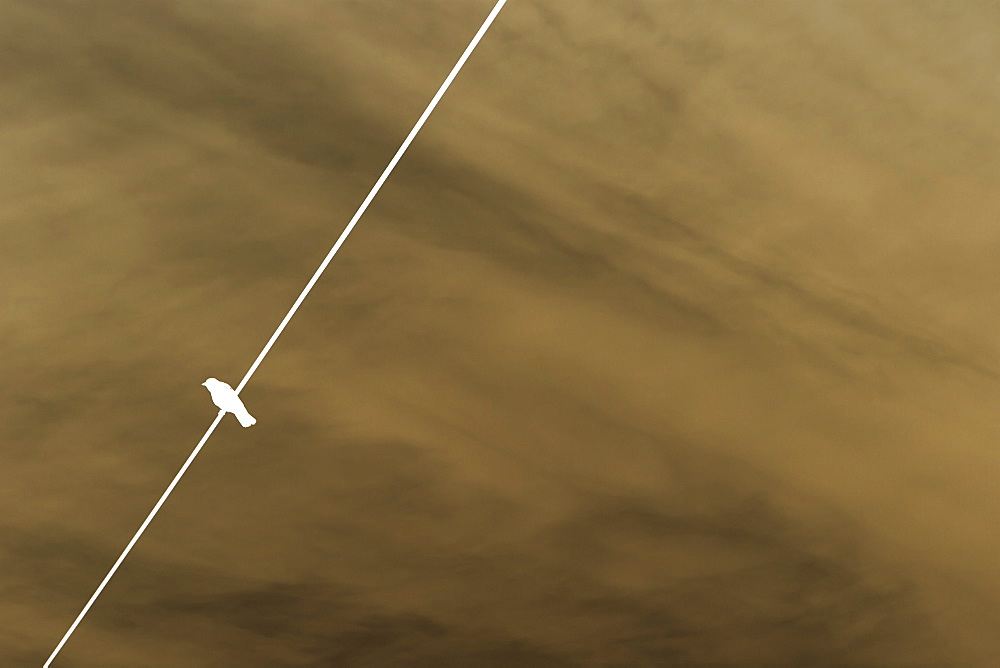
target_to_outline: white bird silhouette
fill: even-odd
[[[210,377],[202,385],[206,387],[210,393],[213,403],[223,411],[233,413],[243,427],[246,428],[256,423],[256,419],[249,413],[232,387],[226,383]]]

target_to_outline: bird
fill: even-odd
[[[224,412],[233,413],[243,427],[246,428],[256,424],[256,420],[247,410],[237,394],[230,385],[214,378],[208,378],[202,385],[206,387],[210,393],[213,403]]]

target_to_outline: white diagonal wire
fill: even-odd
[[[226,411],[220,411],[209,428],[176,475],[161,497],[92,596],[45,663],[43,668],[48,668],[53,660],[79,624],[129,553],[174,488],[216,428]]]
[[[318,280],[384,183],[462,67],[490,26],[507,0],[499,0],[423,113],[357,211],[337,241],[301,293],[236,389],[237,394],[242,390],[314,285]]]
[[[237,394],[243,389],[301,304],[332,260],[425,122],[507,1],[498,1],[452,70],[426,108],[345,229],[281,322],[236,389]],[[221,410],[211,425],[120,556],[45,663],[44,668],[49,667],[152,520],[225,415]]]

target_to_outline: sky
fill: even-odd
[[[991,2],[860,1],[510,0],[345,244],[240,396],[259,422],[247,430],[227,416],[57,658],[55,667],[502,666],[994,666],[1000,657],[1000,460],[995,406],[1000,399],[999,278],[1000,131],[1000,6]],[[9,0],[0,5],[0,552],[0,666],[41,666],[216,416],[202,381],[211,376],[237,385],[493,7],[489,0],[291,0]]]

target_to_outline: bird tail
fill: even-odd
[[[246,428],[253,425],[257,422],[255,418],[249,414],[249,412],[244,409],[244,410],[238,412],[234,412],[234,414],[242,426]]]

